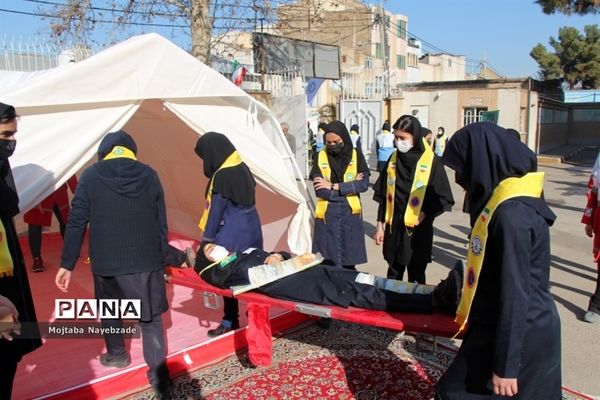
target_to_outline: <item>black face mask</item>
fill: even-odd
[[[14,140],[0,139],[0,159],[6,159],[10,157],[14,153],[16,146],[16,140]]]
[[[342,142],[339,143],[326,145],[327,152],[333,155],[336,155],[341,153],[344,143]]]

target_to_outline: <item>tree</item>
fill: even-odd
[[[590,13],[600,13],[600,0],[536,0],[536,3],[542,6],[543,12],[547,14],[552,14],[559,12],[569,15],[574,13],[577,14],[582,15]]]
[[[550,79],[563,78],[572,88],[580,83],[583,89],[600,88],[600,30],[598,25],[588,25],[584,27],[585,37],[575,27],[564,27],[559,29],[558,40],[551,36],[548,43],[554,48],[554,52],[549,52],[544,45],[538,43],[530,52],[530,56],[538,62],[540,69],[540,76],[544,79]]]
[[[268,20],[274,14],[268,0],[237,0],[213,2],[206,0],[107,0],[102,7],[93,5],[91,0],[67,0],[62,3],[40,2],[39,13],[49,20],[52,36],[60,41],[73,40],[87,42],[102,42],[101,44],[122,39],[140,31],[149,31],[159,27],[186,32],[191,39],[191,54],[206,64],[208,60],[214,32],[221,34],[233,29],[240,31],[255,29],[258,20]],[[99,39],[99,29],[104,35]],[[134,27],[137,32],[132,32]]]

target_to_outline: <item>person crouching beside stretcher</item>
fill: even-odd
[[[430,313],[437,310],[454,315],[460,298],[463,279],[463,264],[458,261],[445,280],[436,286],[398,281],[352,270],[345,269],[318,263],[323,259],[317,254],[308,254],[291,258],[288,252],[267,252],[261,249],[251,248],[241,253],[230,253],[224,248],[211,243],[205,243],[198,252],[194,268],[206,282],[219,288],[232,289],[234,294],[249,290],[254,290],[274,298],[325,305],[347,307],[351,306],[365,309],[382,310],[410,313]]]

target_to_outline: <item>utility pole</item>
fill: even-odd
[[[384,82],[384,92],[386,100],[390,97],[389,78],[389,58],[387,40],[387,34],[386,30],[387,26],[384,10],[382,5],[380,4],[378,14],[375,19],[378,21],[380,30],[380,39],[382,47],[383,60],[384,68],[384,76],[383,74]]]

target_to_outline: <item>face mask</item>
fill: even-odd
[[[329,153],[335,155],[340,154],[342,150],[344,143],[342,142],[341,142],[334,144],[330,144],[326,145],[327,151]]]
[[[14,140],[0,139],[0,159],[6,159],[10,157],[14,153],[16,146],[16,140]]]
[[[229,254],[229,252],[224,247],[216,245],[213,249],[209,254],[209,258],[213,261],[215,262],[219,262],[226,258]]]
[[[413,146],[412,141],[409,139],[405,140],[397,139],[395,141],[395,145],[398,151],[402,152],[400,153],[405,153],[409,151]]]

